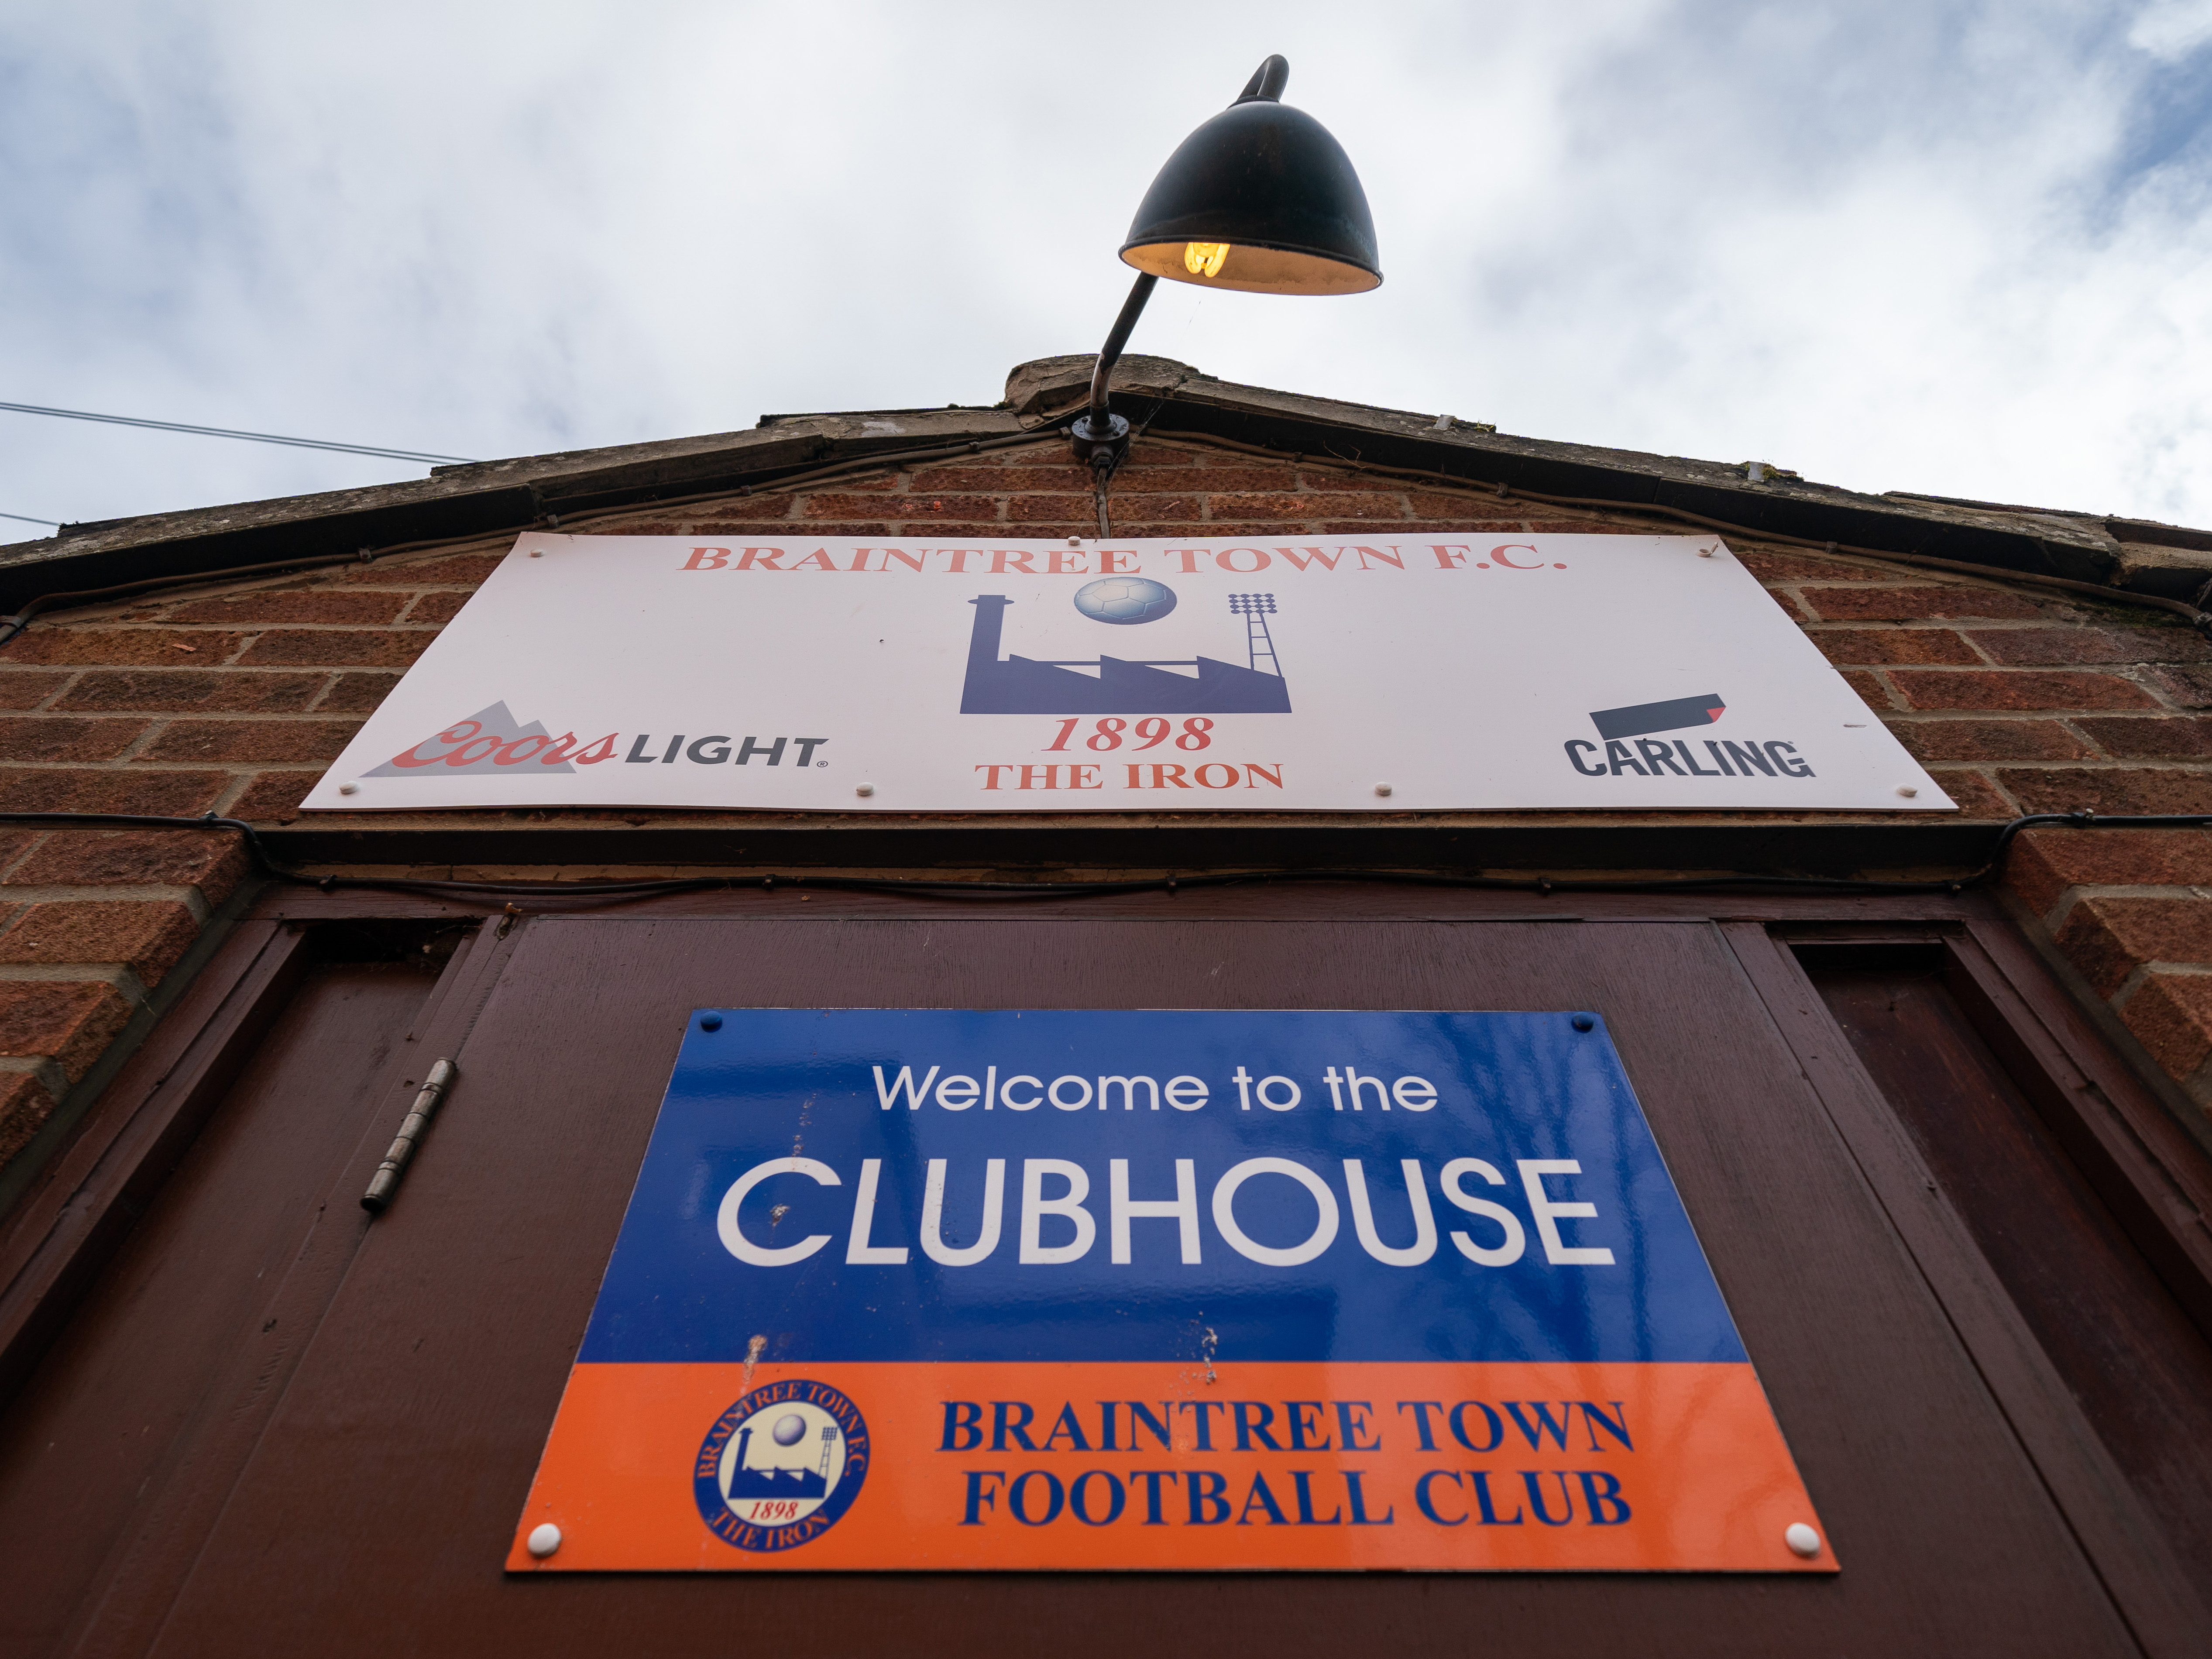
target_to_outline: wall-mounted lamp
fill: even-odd
[[[1248,292],[1291,295],[1341,295],[1370,290],[1382,282],[1371,216],[1359,181],[1340,144],[1311,116],[1279,102],[1288,77],[1288,62],[1278,54],[1267,58],[1234,104],[1196,129],[1171,155],[1141,202],[1120,255],[1140,272],[1096,362],[1088,410],[1070,426],[1075,454],[1097,469],[1101,482],[1128,447],[1129,423],[1109,410],[1109,375],[1158,277]]]

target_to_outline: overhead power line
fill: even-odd
[[[471,464],[473,459],[380,447],[367,446],[208,427],[191,424],[0,402],[0,410],[208,436],[217,437],[422,463]]]
[[[39,524],[58,528],[60,522],[9,513],[0,513],[0,519],[6,519],[23,522]]]

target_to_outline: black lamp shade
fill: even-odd
[[[1275,294],[1333,295],[1365,292],[1382,283],[1371,215],[1360,183],[1344,149],[1319,122],[1298,109],[1249,94],[1196,129],[1173,154],[1143,199],[1120,254],[1127,264],[1155,276],[1212,288]]]

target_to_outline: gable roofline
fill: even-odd
[[[2212,579],[2212,532],[2068,510],[2035,508],[1901,492],[1870,495],[1771,471],[1754,483],[1744,466],[1522,437],[1453,419],[1224,382],[1167,358],[1127,356],[1116,366],[1113,387],[1156,434],[1361,468],[1419,472],[1468,488],[1562,497],[1629,511],[1668,509],[1766,535],[2081,583],[2121,593],[2193,603]],[[427,479],[68,526],[54,537],[0,546],[0,606],[14,611],[35,597],[216,573],[246,565],[286,566],[522,530],[574,514],[681,501],[974,444],[992,448],[1050,435],[1085,405],[1092,356],[1045,358],[1015,368],[1001,405],[766,416],[750,430],[439,467]]]

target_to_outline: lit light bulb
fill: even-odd
[[[1187,244],[1185,254],[1186,269],[1189,273],[1211,277],[1218,276],[1231,251],[1231,244],[1193,241]]]

